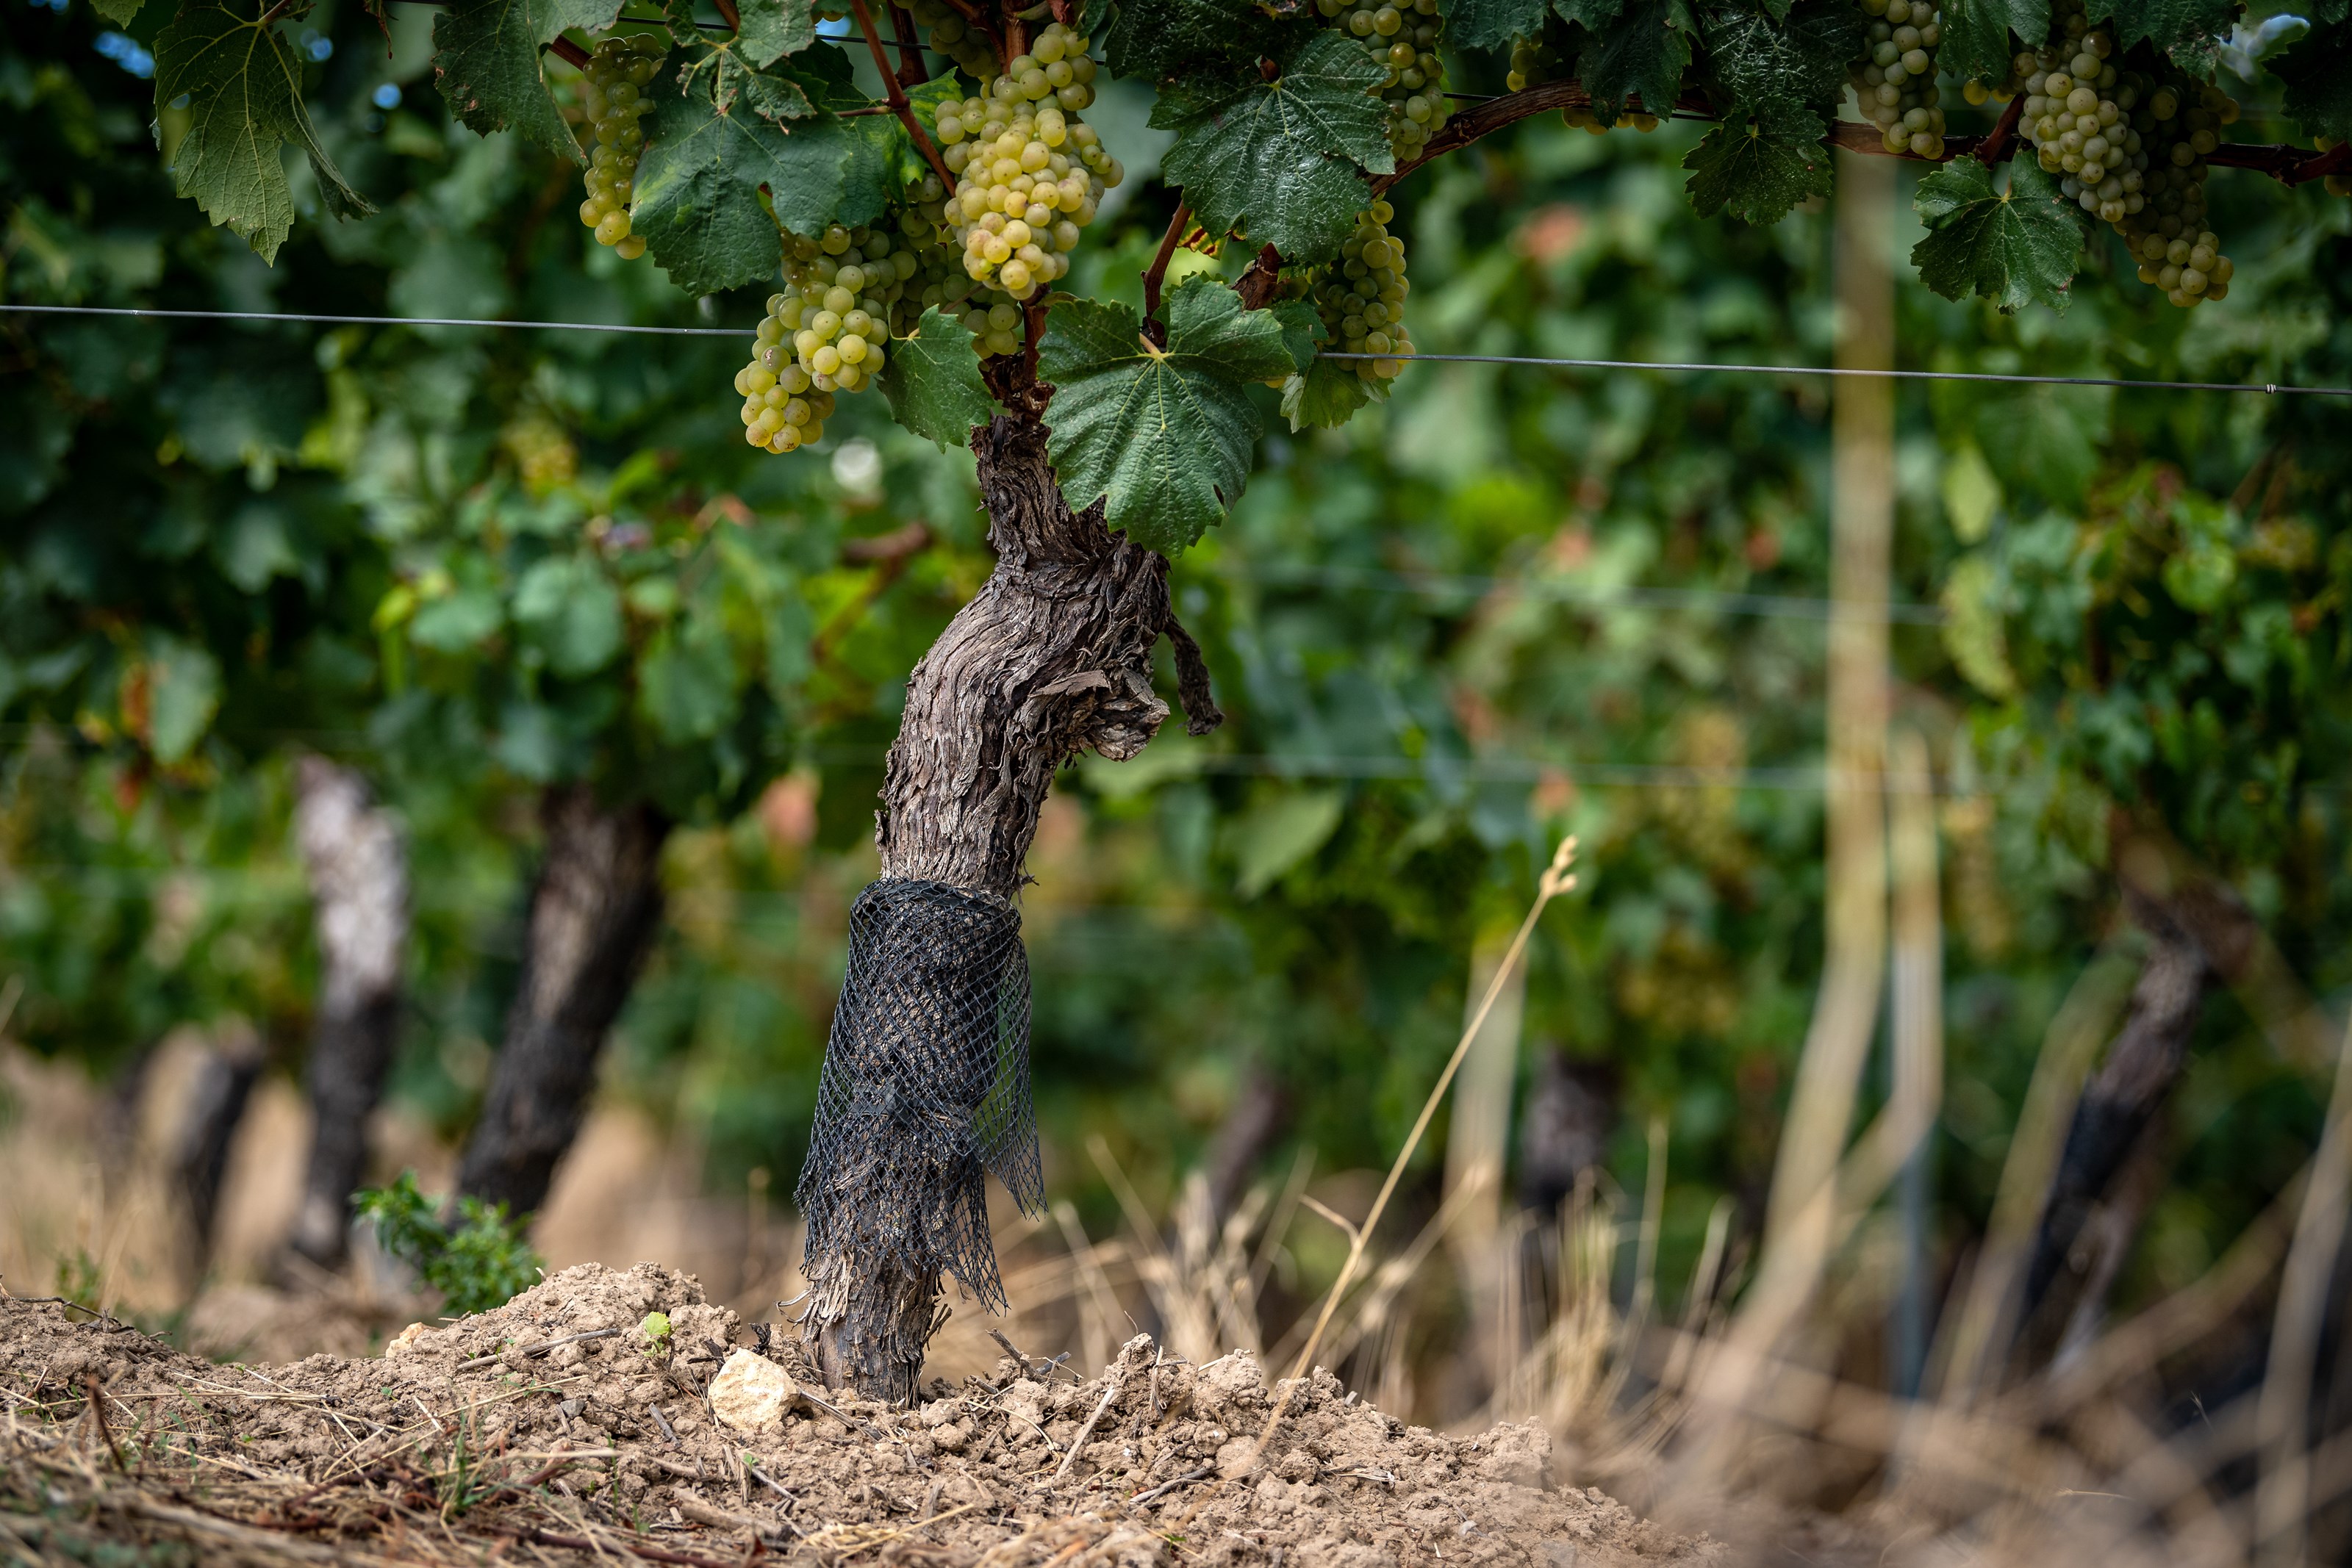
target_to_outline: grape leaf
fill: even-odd
[[[290,230],[294,205],[278,149],[289,139],[301,146],[310,158],[321,197],[337,217],[366,216],[375,210],[350,186],[324,151],[302,100],[302,64],[272,26],[240,18],[221,5],[193,0],[159,33],[154,48],[159,106],[186,95],[191,123],[176,152],[173,172],[179,193],[194,198],[215,223],[226,225],[269,263]]]
[[[142,7],[143,0],[93,0],[93,7],[100,16],[119,27],[126,27]]]
[[[1622,113],[1629,98],[1639,97],[1644,111],[1663,117],[1672,111],[1690,55],[1690,37],[1671,24],[1672,0],[1634,0],[1620,19],[1595,35],[1579,56],[1578,74],[1604,124]]]
[[[818,111],[803,85],[787,71],[756,68],[731,49],[718,55],[715,103],[722,112],[730,110],[740,97],[758,114],[772,121],[806,119]]]
[[[1717,79],[1738,107],[1753,110],[1769,104],[1814,109],[1835,104],[1844,91],[1847,64],[1863,54],[1864,13],[1845,0],[1801,0],[1780,22],[1750,10],[1730,6],[1705,16],[1701,31]]]
[[[889,344],[888,360],[879,383],[895,418],[901,426],[942,446],[967,444],[971,427],[988,422],[994,405],[982,377],[971,330],[958,319],[934,306],[925,310],[913,336]]]
[[[1114,77],[1164,80],[1184,70],[1200,70],[1220,61],[1247,65],[1264,55],[1278,53],[1276,24],[1250,0],[1128,0],[1118,7],[1103,37],[1105,57]]]
[[[2202,37],[2225,36],[2230,32],[2239,5],[2236,0],[2131,0],[2105,8],[2118,49],[2126,48],[2144,39],[2161,51],[2169,52],[2182,43]]]
[[[2015,47],[2010,35],[2038,43],[2049,36],[2051,22],[2050,0],[1947,0],[1939,14],[1942,41],[1937,55],[1937,68],[1945,74],[1995,82],[2007,78]]]
[[[1168,296],[1169,345],[1164,354],[1141,339],[1139,316],[1124,304],[1072,300],[1055,305],[1039,347],[1039,373],[1058,388],[1051,403],[1048,454],[1070,506],[1081,509],[1103,499],[1108,526],[1146,546],[1171,555],[1196,540],[1242,494],[1260,423],[1244,387],[1293,369],[1282,324],[1272,311],[1246,311],[1234,290],[1213,279],[1195,277]]]
[[[830,222],[858,225],[877,216],[893,184],[887,145],[854,122],[824,111],[785,127],[772,123],[739,103],[723,110],[699,90],[664,99],[653,119],[637,175],[631,230],[646,238],[649,253],[677,286],[696,295],[754,282],[772,273],[782,256],[777,223],[804,235],[820,233]],[[764,185],[773,202],[772,220],[760,199]]]
[[[205,649],[163,632],[152,632],[146,640],[148,692],[148,744],[157,760],[169,766],[188,757],[209,727],[219,706],[222,683],[219,662]]]
[[[1358,168],[1383,174],[1394,171],[1384,104],[1370,95],[1388,77],[1357,41],[1335,30],[1317,29],[1274,81],[1254,80],[1219,100],[1188,84],[1178,139],[1160,160],[1163,177],[1180,186],[1199,221],[1210,233],[1244,232],[1254,243],[1272,245],[1294,265],[1318,262],[1337,254],[1372,194]],[[1172,118],[1155,111],[1155,125]]]
[[[1456,0],[1446,10],[1447,41],[1454,45],[1481,48],[1501,48],[1516,38],[1532,38],[1540,32],[1549,9],[1547,0]]]
[[[541,49],[569,26],[596,32],[609,27],[620,11],[622,0],[455,0],[434,22],[435,73],[444,98],[464,124],[482,134],[510,127],[579,163],[585,156],[549,93],[541,66]]]
[[[1734,120],[1711,130],[1684,160],[1684,167],[1693,172],[1686,186],[1696,214],[1706,218],[1726,212],[1744,222],[1758,225],[1774,224],[1807,197],[1830,195],[1832,184],[1831,154],[1822,140],[1828,127],[1818,116],[1806,109],[1780,106],[1758,113],[1749,124]]]
[[[2077,206],[2063,198],[2053,178],[2030,161],[2011,162],[2009,190],[1996,193],[1992,171],[1973,157],[1959,158],[1921,179],[1914,204],[1929,232],[1911,253],[1922,281],[1947,298],[1959,300],[1972,292],[1995,299],[2003,312],[2013,312],[2033,299],[2063,311],[2083,245],[2084,233]]]
[[[1553,8],[1563,20],[1583,26],[1596,34],[1606,31],[1624,7],[1625,0],[1553,0]]]
[[[767,68],[784,56],[808,47],[815,39],[813,0],[740,0],[739,5],[740,26],[733,47],[747,64],[755,68]]]
[[[2318,26],[2282,56],[2267,61],[2268,69],[2286,86],[2281,108],[2309,134],[2331,136],[2341,141],[2352,141],[2352,20],[2339,20]]]
[[[1336,429],[1367,403],[1387,400],[1387,383],[1358,374],[1355,361],[1337,361],[1318,357],[1284,382],[1280,406],[1294,434],[1309,426]]]
[[[1311,364],[1317,354],[1317,345],[1328,340],[1329,331],[1315,307],[1304,299],[1279,301],[1269,307],[1282,326],[1286,350],[1297,370],[1302,371]]]

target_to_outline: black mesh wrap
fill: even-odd
[[[823,1064],[810,1153],[795,1192],[807,1226],[805,1250],[813,1276],[819,1260],[885,1255],[919,1278],[951,1273],[993,1311],[1005,1307],[988,1223],[983,1172],[993,1172],[1026,1214],[1043,1212],[1042,1177],[1028,1072],[1029,983],[1018,913],[1002,899],[926,880],[886,879],[868,883],[852,907],[846,974]]]

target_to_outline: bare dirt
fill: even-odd
[[[621,1273],[593,1264],[564,1270],[499,1310],[398,1334],[380,1358],[319,1356],[268,1368],[215,1364],[63,1303],[0,1297],[0,1556],[38,1563],[655,1562],[730,1568],[769,1555],[832,1563],[865,1556],[940,1568],[1117,1568],[1252,1563],[1276,1568],[1388,1568],[1426,1563],[1600,1568],[1722,1561],[1717,1545],[1646,1523],[1597,1490],[1559,1485],[1548,1437],[1533,1424],[1455,1439],[1389,1419],[1320,1372],[1298,1386],[1275,1385],[1246,1354],[1194,1367],[1138,1338],[1095,1380],[1008,1354],[992,1376],[929,1385],[911,1410],[817,1389],[796,1345],[706,1301],[695,1279],[648,1263]],[[767,1391],[769,1419],[732,1395],[743,1384]],[[1287,1408],[1261,1453],[1258,1439],[1286,1393]],[[713,1405],[710,1385],[732,1357],[736,1366]],[[667,1314],[668,1334],[646,1333],[654,1312]],[[787,1388],[755,1354],[797,1381]]]

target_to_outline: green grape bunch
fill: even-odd
[[[1437,0],[1406,0],[1401,5],[1386,0],[1315,0],[1320,15],[1364,44],[1374,61],[1385,68],[1389,77],[1378,94],[1389,106],[1389,139],[1400,163],[1419,157],[1429,138],[1444,128],[1451,115],[1451,100],[1444,90],[1444,67],[1437,51],[1443,29]]]
[[[593,230],[597,241],[627,260],[644,255],[646,240],[631,232],[630,204],[636,168],[645,144],[645,134],[637,121],[655,106],[643,91],[659,70],[665,48],[657,35],[646,34],[633,37],[608,37],[598,41],[584,69],[583,107],[593,126],[596,144],[584,179],[586,197],[578,208],[583,224]]]
[[[2226,297],[2234,267],[2206,225],[2205,158],[2218,144],[2219,130],[2240,118],[2238,105],[2220,89],[2198,84],[2167,68],[2163,78],[2116,69],[2112,36],[2090,26],[2082,0],[2061,0],[2051,44],[2015,58],[2026,92],[2019,127],[2045,172],[2063,174],[2062,192],[2123,237],[2138,265],[2138,276],[2183,308]]]
[[[1936,53],[1942,37],[1937,0],[1857,0],[1866,17],[1867,57],[1851,68],[1850,77],[1862,110],[1880,130],[1886,152],[1941,159],[1946,120],[1937,82]]]
[[[936,121],[944,163],[959,179],[943,209],[968,277],[1022,303],[1066,274],[1082,230],[1092,223],[1103,194],[1124,180],[1124,168],[1102,147],[1096,131],[1075,117],[1091,103],[1097,63],[1086,52],[1090,40],[1055,22],[1040,31],[1028,52],[1015,57],[991,80],[986,95],[940,104]]]
[[[1507,91],[1517,92],[1551,80],[1559,74],[1559,65],[1557,51],[1538,38],[1520,37],[1513,38],[1506,81]]]
[[[1368,210],[1358,214],[1354,229],[1342,248],[1339,260],[1311,294],[1319,316],[1342,352],[1377,357],[1352,361],[1360,379],[1383,384],[1402,372],[1402,361],[1381,356],[1410,354],[1414,350],[1403,321],[1403,302],[1408,290],[1402,242],[1384,226],[1394,219],[1393,207],[1384,200],[1375,200]]]
[[[912,0],[907,8],[914,22],[924,29],[931,48],[953,60],[965,74],[985,81],[994,74],[997,61],[995,51],[987,35],[975,27],[946,0]]]

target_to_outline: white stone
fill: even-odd
[[[720,1421],[742,1433],[773,1436],[780,1430],[784,1417],[800,1399],[800,1391],[794,1380],[782,1368],[749,1349],[739,1348],[731,1352],[708,1390],[711,1407]]]

